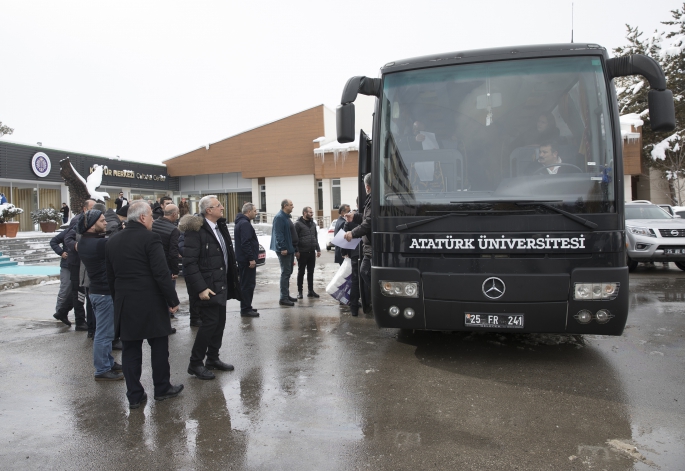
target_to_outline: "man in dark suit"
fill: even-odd
[[[219,358],[226,318],[226,303],[228,299],[242,300],[234,250],[224,216],[224,208],[215,195],[209,195],[202,198],[199,203],[200,215],[187,215],[179,222],[179,229],[184,232],[184,250],[183,259],[184,275],[190,296],[197,297],[202,319],[192,350],[188,373],[204,380],[214,379],[214,375],[209,369],[228,371],[234,370],[233,365],[223,362]]]
[[[236,258],[238,263],[242,298],[241,303],[241,317],[259,317],[259,313],[252,306],[253,295],[256,284],[256,264],[259,254],[259,242],[255,231],[251,222],[257,214],[257,210],[254,204],[248,202],[244,204],[240,214],[236,216],[234,229],[235,247]]]
[[[122,207],[128,205],[128,199],[125,197],[123,192],[120,192],[118,198],[115,199],[116,211],[120,210]]]
[[[137,408],[148,398],[140,381],[142,366],[142,341],[146,338],[151,348],[151,358],[155,400],[160,401],[177,396],[183,389],[183,385],[172,386],[170,379],[168,337],[172,330],[168,311],[176,312],[180,303],[172,283],[160,237],[151,231],[153,219],[151,209],[147,203],[142,201],[131,204],[128,211],[128,222],[125,230],[118,232],[111,237],[106,245],[106,256],[107,276],[115,309],[115,332],[122,341],[122,367],[127,386],[127,392],[130,408]]]

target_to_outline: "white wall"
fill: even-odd
[[[632,191],[631,176],[629,175],[624,175],[624,198],[626,202],[632,201]]]
[[[256,205],[257,209],[260,209],[260,196],[258,180],[259,179],[256,178],[252,179],[252,200],[251,202]]]
[[[272,177],[265,177],[267,208],[267,213],[274,215],[280,211],[280,205],[282,200],[287,198],[293,201],[294,206],[293,215],[299,217],[302,213],[302,209],[306,206],[315,207],[316,184],[314,175],[300,175],[296,176]],[[324,190],[324,204],[326,203],[325,198],[326,194]],[[329,206],[330,204],[330,195],[329,197]]]
[[[357,185],[358,179],[354,177],[348,177],[346,178],[341,178],[341,203],[350,205],[351,209],[356,209],[356,199],[358,194],[358,190]]]

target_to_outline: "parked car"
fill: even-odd
[[[335,234],[334,233],[336,222],[337,220],[332,222],[328,230],[328,240],[326,246],[327,251],[331,250],[335,247],[332,242]]]
[[[258,267],[263,265],[265,264],[266,256],[266,252],[264,248],[260,243],[259,246],[258,259],[256,260],[256,264]]]
[[[628,245],[627,262],[630,272],[637,267],[639,262],[674,262],[677,267],[685,271],[685,219],[672,216],[659,206],[648,202],[625,202],[626,236]]]

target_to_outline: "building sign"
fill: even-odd
[[[146,174],[138,172],[131,170],[119,170],[109,169],[106,165],[103,169],[103,176],[108,176],[124,178],[128,178],[142,180],[149,180],[162,182],[166,181],[167,176],[163,175],[156,175]],[[89,173],[93,173],[94,167],[90,166]]]
[[[514,251],[529,250],[536,251],[543,250],[547,251],[562,250],[580,250],[588,248],[585,234],[577,237],[552,236],[548,235],[532,237],[528,235],[517,236],[513,235],[490,236],[482,235],[469,237],[446,235],[442,237],[429,236],[419,237],[411,237],[407,239],[408,245],[407,252],[438,250],[442,252],[474,252],[499,250],[506,251]]]
[[[31,163],[31,167],[34,173],[39,177],[43,178],[48,176],[51,170],[51,162],[48,156],[43,152],[37,152],[33,157]]]

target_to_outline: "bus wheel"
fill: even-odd
[[[685,271],[685,263],[683,262],[675,262],[675,265],[680,269],[684,271]]]
[[[638,266],[638,262],[633,260],[628,256],[626,254],[626,258],[628,269],[629,267],[629,272],[633,272],[637,267]]]

